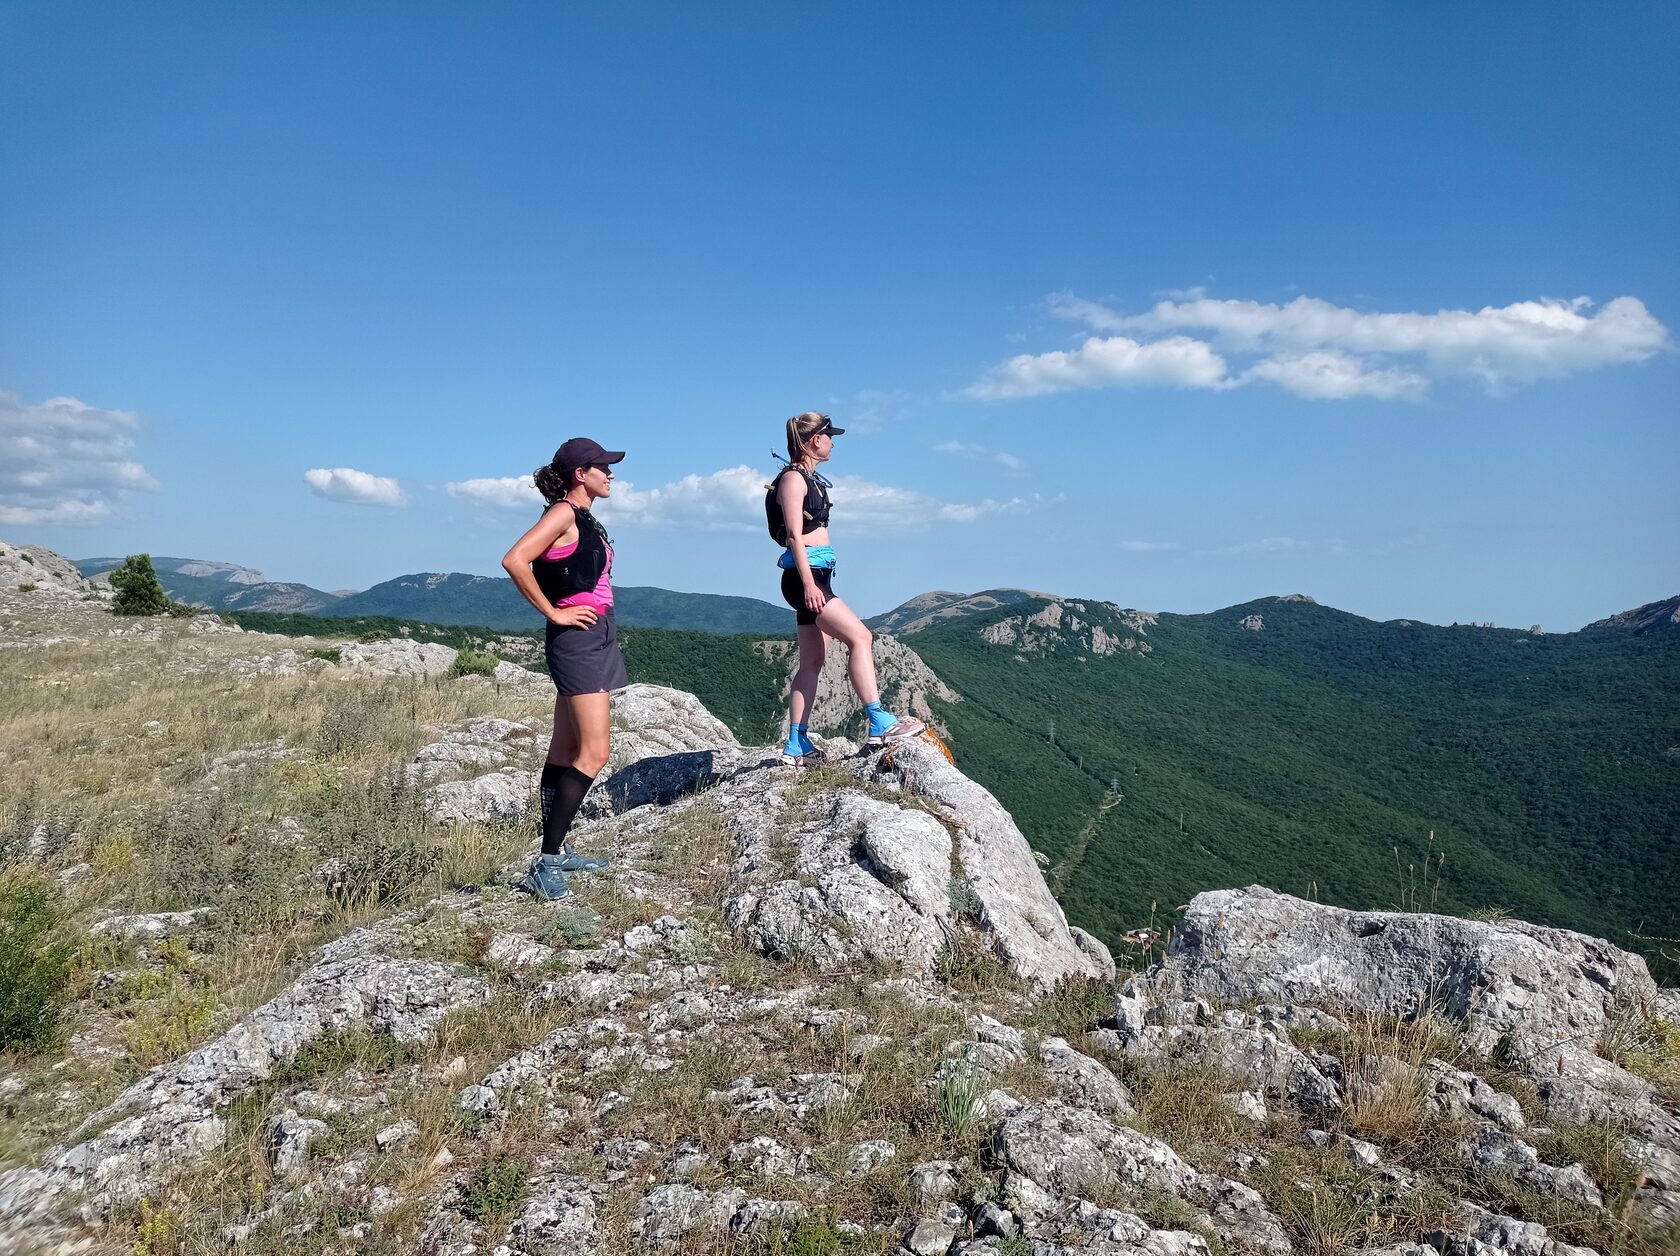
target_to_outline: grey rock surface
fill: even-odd
[[[1477,921],[1423,913],[1357,912],[1310,902],[1257,886],[1197,894],[1182,918],[1161,965],[1161,976],[1188,991],[1230,1004],[1255,999],[1327,1004],[1403,1017],[1429,1006],[1462,1023],[1477,1050],[1491,1053],[1502,1034],[1511,1034],[1521,1045],[1550,1046],[1563,1036],[1594,1043],[1617,998],[1650,1004],[1657,989],[1642,958],[1585,935],[1513,920]]]
[[[523,769],[507,768],[465,780],[443,782],[430,788],[424,796],[424,807],[429,818],[442,823],[474,823],[481,824],[514,823],[524,819],[536,809],[537,772]]]
[[[432,677],[447,674],[454,662],[457,652],[453,647],[396,638],[382,641],[350,643],[340,647],[340,665],[352,674]]]
[[[38,1169],[0,1173],[0,1226],[47,1209],[56,1197],[72,1190],[86,1193],[82,1211],[93,1218],[156,1189],[166,1172],[221,1145],[227,1130],[218,1110],[266,1078],[274,1064],[327,1032],[363,1028],[409,1042],[425,1037],[447,1012],[478,1003],[487,995],[484,983],[437,962],[368,955],[316,964],[276,998],[253,1011],[224,1034],[171,1063],[159,1066],[81,1126],[88,1136],[51,1150]]]

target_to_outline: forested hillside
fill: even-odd
[[[1198,890],[1256,882],[1341,905],[1431,907],[1457,913],[1504,909],[1528,919],[1598,932],[1652,956],[1660,949],[1641,937],[1680,935],[1680,632],[1639,635],[1599,631],[1547,636],[1507,630],[1374,622],[1305,601],[1266,599],[1203,616],[1163,615],[1141,626],[1114,622],[1114,608],[1090,602],[1086,621],[1131,635],[1139,647],[1098,653],[1076,631],[1039,629],[1032,650],[1007,642],[1021,619],[1047,601],[1000,607],[917,633],[910,643],[967,701],[943,707],[960,765],[991,787],[1051,861],[1051,878],[1073,920],[1108,938],[1149,921],[1153,902],[1164,916]]]

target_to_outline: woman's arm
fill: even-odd
[[[778,486],[778,502],[782,510],[788,537],[788,544],[802,581],[807,609],[814,613],[822,611],[825,600],[812,575],[803,537],[803,510],[806,488],[804,476],[796,472],[783,474]]]
[[[591,626],[597,618],[595,610],[589,606],[554,607],[543,593],[532,570],[532,563],[569,533],[575,540],[577,532],[574,510],[568,503],[559,502],[550,507],[538,521],[517,541],[504,557],[502,564],[520,592],[548,621],[559,626]]]

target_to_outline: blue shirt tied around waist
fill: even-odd
[[[836,565],[835,551],[831,545],[810,545],[805,547],[808,564],[812,569],[834,569]],[[784,550],[777,563],[778,567],[784,570],[792,570],[797,567],[791,548]]]

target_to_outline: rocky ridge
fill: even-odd
[[[1165,954],[1064,1034],[1047,1032],[1042,1009],[1069,991],[1101,991],[1115,971],[1102,944],[1067,926],[1013,821],[987,793],[922,742],[803,774],[784,771],[764,749],[741,746],[687,694],[635,685],[618,696],[625,732],[579,843],[620,861],[608,879],[652,917],[591,944],[565,946],[551,927],[578,909],[469,889],[344,935],[277,996],[201,1047],[152,1071],[35,1164],[0,1174],[0,1222],[15,1241],[86,1250],[142,1199],[162,1208],[232,1138],[232,1112],[260,1099],[271,1193],[221,1223],[224,1242],[246,1247],[283,1232],[340,1250],[533,1253],[687,1249],[725,1239],[762,1245],[800,1231],[910,1253],[1092,1252],[1115,1256],[1298,1249],[1261,1151],[1175,1146],[1149,1129],[1138,1086],[1186,1068],[1227,1088],[1233,1120],[1300,1130],[1301,1143],[1361,1167],[1379,1212],[1425,1190],[1415,1169],[1337,1124],[1383,1086],[1422,1096],[1451,1122],[1464,1170],[1590,1212],[1608,1201],[1586,1166],[1544,1160],[1539,1123],[1615,1116],[1644,1177],[1626,1207],[1660,1225],[1680,1217],[1680,1122],[1652,1084],[1595,1053],[1623,1007],[1674,1008],[1635,956],[1567,931],[1415,914],[1342,912],[1257,888],[1198,895]],[[480,1071],[444,1060],[379,1077],[340,1074],[333,1089],[284,1080],[292,1061],[350,1033],[446,1052],[451,1020],[506,1003],[510,993],[533,1028]],[[413,761],[432,789],[493,790],[537,739],[528,723],[491,719],[443,730]],[[1539,1224],[1465,1201],[1385,1253],[1583,1253]],[[1458,1058],[1409,1060],[1352,1050],[1358,1016],[1414,1023],[1426,1011],[1462,1033]],[[435,1066],[456,1115],[428,1142],[390,1096]],[[479,922],[484,940],[477,965],[427,954],[426,912],[443,906]],[[523,1129],[537,1141],[505,1208],[483,1204],[498,1161],[473,1152]],[[919,1127],[868,1114],[890,1078],[897,1104],[927,1104],[934,1140],[908,1152]],[[952,976],[953,956],[999,966],[988,1015]],[[850,1215],[865,1179],[904,1204]],[[1474,1071],[1497,1054],[1522,1099]],[[378,1167],[416,1157],[408,1191]],[[723,966],[732,945],[766,969]],[[921,1077],[894,1075],[903,1059],[926,1061]],[[362,1201],[333,1215],[322,1200]]]
[[[141,1076],[49,1149],[0,1174],[0,1247],[20,1251],[193,1250],[572,1254],[713,1250],[1108,1256],[1342,1250],[1397,1256],[1667,1252],[1680,1234],[1680,1126],[1672,1083],[1650,1066],[1679,1035],[1680,992],[1656,988],[1641,960],[1592,937],[1510,921],[1332,909],[1255,887],[1197,895],[1160,958],[1118,984],[1106,948],[1066,923],[1013,820],[991,795],[922,743],[867,757],[837,739],[835,765],[789,773],[762,747],[741,746],[690,694],[638,684],[615,697],[615,752],[577,842],[616,861],[556,905],[533,904],[508,890],[524,864],[368,916],[312,952],[269,999]],[[436,826],[529,826],[543,728],[531,689],[469,681],[475,692],[522,705],[430,728],[406,768]],[[271,647],[257,634],[210,635],[181,623],[156,624],[184,668],[213,664],[241,686],[263,686]],[[356,654],[352,668],[302,659],[341,686],[438,682],[432,655],[403,641]],[[93,927],[131,947],[191,947],[213,912],[110,913]],[[62,626],[116,652],[105,611],[70,597]],[[198,788],[219,788],[242,768],[231,757]],[[296,752],[253,741],[252,762]]]

